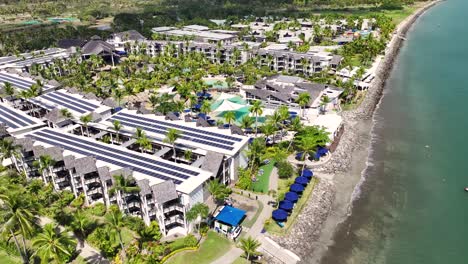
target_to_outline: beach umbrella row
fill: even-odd
[[[296,184],[300,184],[304,186],[308,186],[307,185],[309,181],[309,179],[305,177],[301,176],[300,176],[296,178],[295,181]]]
[[[279,209],[272,211],[272,217],[275,221],[282,222],[286,221],[288,216],[288,214],[285,210]]]

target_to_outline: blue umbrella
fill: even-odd
[[[278,209],[272,212],[272,217],[275,221],[279,221],[281,222],[286,220],[288,216],[288,213],[285,211],[281,209]]]
[[[303,158],[303,152],[298,152],[295,157],[296,160],[302,160]]]
[[[303,186],[300,184],[292,184],[290,187],[290,191],[297,193],[302,193],[304,190],[304,186]]]
[[[311,177],[312,179],[313,173],[311,170],[307,169],[304,169],[306,170],[303,170],[300,176],[302,176],[310,179]]]
[[[197,104],[193,107],[196,109],[200,109],[201,108],[201,104]]]
[[[289,192],[285,194],[285,200],[288,200],[294,203],[297,202],[298,198],[299,198],[297,193],[293,192]]]
[[[290,211],[293,209],[294,205],[293,203],[287,200],[284,200],[279,202],[279,208],[281,209],[289,212]]]
[[[295,183],[300,184],[304,186],[306,186],[307,185],[309,181],[308,178],[304,177],[298,177],[295,179]]]

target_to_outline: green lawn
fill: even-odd
[[[220,257],[224,254],[233,246],[232,242],[213,231],[209,231],[205,240],[197,251],[187,252],[182,252],[176,255],[169,259],[166,263],[171,264],[184,264],[189,263],[204,264],[208,264]]]
[[[247,259],[240,257],[239,257],[232,263],[235,264],[248,264],[250,263]]]
[[[271,220],[269,224],[265,225],[265,229],[270,233],[277,235],[285,235],[296,220],[298,215],[306,204],[310,197],[315,187],[319,180],[318,178],[314,177],[308,185],[304,191],[304,192],[302,196],[296,204],[291,214],[288,218],[288,221],[286,222],[284,227],[282,228],[276,224],[275,220],[269,219]]]
[[[3,264],[18,264],[22,263],[21,258],[16,256],[10,255],[8,255],[8,253],[1,249],[0,250],[0,263]]]
[[[272,171],[274,167],[274,163],[272,160],[269,164],[261,166],[260,169],[263,169],[264,171],[263,175],[259,176],[257,176],[257,181],[252,184],[252,190],[255,192],[268,193],[269,189],[269,179]]]

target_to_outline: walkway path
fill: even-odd
[[[251,197],[258,196],[258,199],[264,206],[262,211],[257,219],[257,220],[244,236],[244,238],[249,237],[249,236],[260,241],[262,245],[261,244],[260,250],[274,257],[284,263],[293,264],[298,262],[299,258],[291,252],[280,247],[270,239],[264,236],[261,232],[263,228],[264,223],[266,219],[270,218],[273,209],[269,204],[268,206],[268,202],[274,199],[268,195],[260,195],[251,193]],[[236,247],[230,250],[211,264],[227,264],[232,263],[239,257],[243,254],[242,250]],[[247,191],[243,191],[244,193],[248,193]]]
[[[87,262],[85,263],[96,264],[106,264],[110,263],[105,257],[101,255],[99,251],[92,247],[86,242],[84,242],[82,246],[80,243],[77,243],[77,251],[79,252],[79,256],[80,256]],[[49,223],[54,223],[56,222],[47,217],[43,216],[42,216],[40,217],[39,218],[39,223],[42,227],[43,226]],[[59,229],[61,230],[65,230],[65,227],[59,225]],[[71,232],[70,232],[73,237],[76,238],[76,236]]]

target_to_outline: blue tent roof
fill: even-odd
[[[277,221],[285,221],[287,219],[288,215],[289,214],[285,211],[281,209],[278,209],[272,212],[272,218]]]
[[[295,179],[295,183],[300,184],[306,186],[308,184],[309,180],[308,178],[304,177],[298,177]]]
[[[303,170],[300,176],[305,176],[303,177],[311,178],[313,176],[313,172],[311,170],[307,169]]]
[[[300,184],[292,184],[290,187],[290,191],[297,193],[302,193],[304,190],[304,186],[303,186]]]
[[[225,206],[219,213],[215,218],[216,220],[232,226],[238,226],[244,217],[245,217],[246,211],[233,207],[229,206]]]
[[[293,209],[294,205],[291,201],[285,200],[279,202],[279,208],[286,211],[291,211]]]
[[[285,194],[285,200],[288,200],[294,203],[297,202],[298,198],[299,198],[297,193],[293,192],[289,192]]]

